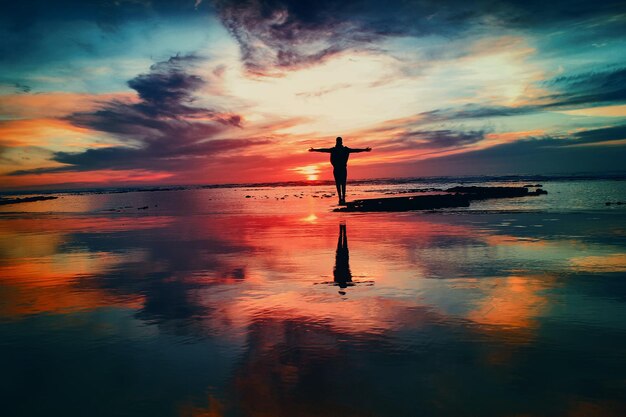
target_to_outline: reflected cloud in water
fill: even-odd
[[[8,337],[0,346],[4,357],[18,357],[14,365],[6,365],[6,380],[18,381],[6,390],[14,395],[35,389],[27,378],[20,377],[29,359],[45,375],[57,375],[55,383],[74,392],[80,407],[96,400],[98,389],[113,387],[121,374],[132,382],[124,386],[124,401],[118,392],[101,413],[111,413],[128,401],[132,411],[163,415],[343,415],[567,415],[592,406],[608,415],[623,409],[618,392],[626,365],[617,342],[626,340],[626,321],[608,317],[625,317],[624,285],[613,274],[623,274],[623,250],[612,232],[621,219],[611,217],[595,223],[592,231],[574,215],[547,222],[540,214],[469,214],[463,215],[417,214],[338,217],[334,214],[270,215],[130,215],[5,217],[0,224],[0,327]],[[31,359],[36,340],[46,340],[48,350],[43,360]],[[61,407],[61,400],[43,394],[39,410]],[[78,356],[94,383],[86,383],[74,361]],[[600,346],[604,354],[590,356]],[[522,224],[543,227],[513,227]]]

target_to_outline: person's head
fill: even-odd
[[[336,146],[342,146],[342,137],[337,137],[336,140]]]

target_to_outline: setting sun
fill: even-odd
[[[319,176],[320,170],[317,165],[307,165],[309,166],[298,167],[290,169],[288,170],[293,171],[294,171],[305,176],[307,181],[315,181],[319,179]]]

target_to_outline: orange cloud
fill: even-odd
[[[99,185],[134,184],[143,184],[141,183],[155,184],[173,176],[173,173],[163,172],[158,172],[143,170],[103,170],[99,171],[77,172],[66,172],[22,175],[20,176],[0,176],[0,181],[5,189],[34,187],[46,185],[46,187],[75,185]]]
[[[13,120],[0,122],[0,144],[11,147],[19,147],[30,146],[60,148],[71,146],[76,146],[81,148],[107,146],[107,145],[94,144],[92,140],[90,141],[85,140],[89,130],[84,128],[77,127],[65,121],[58,119],[26,119],[22,120]]]
[[[514,132],[494,133],[486,134],[485,139],[478,148],[482,149],[485,148],[502,144],[511,143],[521,139],[532,137],[540,137],[545,135],[546,131],[542,129],[533,129],[535,130],[520,131]]]
[[[563,111],[559,112],[565,114],[578,116],[599,117],[626,117],[626,105],[618,105],[614,106],[603,106],[587,108],[571,110]]]
[[[0,96],[0,114],[16,119],[33,118],[37,119],[62,117],[75,112],[82,111],[89,111],[95,109],[103,102],[112,100],[129,101],[137,101],[135,93],[125,93],[90,94],[55,92],[49,93],[25,94],[9,94]]]

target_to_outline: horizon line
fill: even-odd
[[[168,191],[192,189],[212,188],[271,187],[304,186],[334,185],[334,180],[307,180],[241,183],[175,184],[115,185],[82,185],[64,188],[62,184],[57,188],[30,188],[0,189],[0,199],[3,195],[20,194],[46,194],[61,193],[65,194],[78,193],[113,193],[151,191]],[[626,171],[603,173],[588,172],[566,173],[536,174],[471,175],[396,177],[383,177],[364,179],[356,179],[349,182],[357,185],[365,183],[377,182],[390,184],[408,182],[416,182],[423,180],[457,179],[467,181],[472,179],[487,178],[507,180],[539,180],[544,179],[548,180],[569,179],[574,180],[601,179],[626,180]]]

